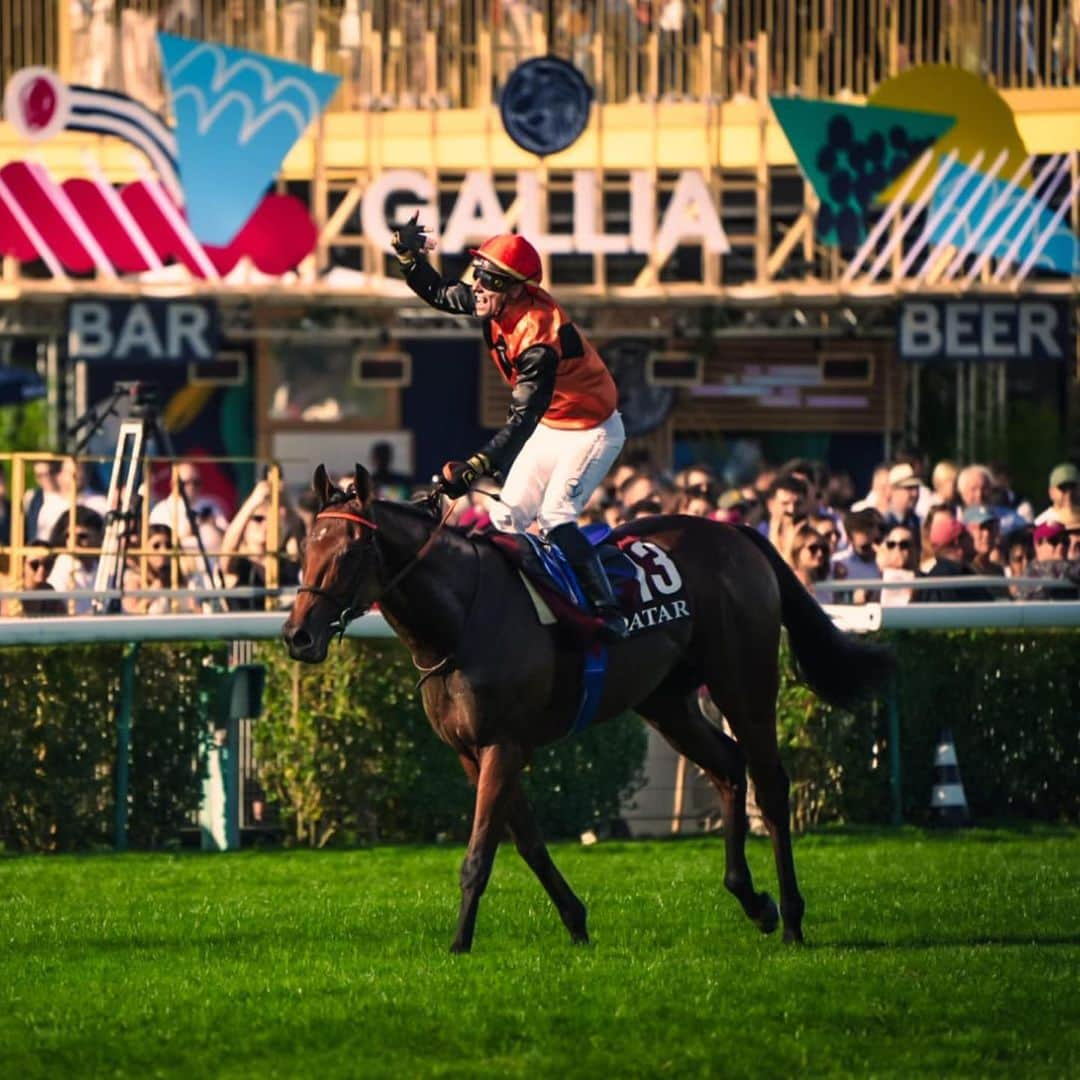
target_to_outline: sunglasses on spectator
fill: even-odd
[[[1062,535],[1046,538],[1038,542],[1058,547],[1059,546],[1063,547],[1068,545],[1069,540],[1067,534],[1060,534]]]
[[[911,546],[911,540],[885,540],[885,547],[890,550],[898,549],[903,550],[910,550]]]
[[[75,535],[75,543],[79,545],[88,545],[91,543],[92,539],[91,535],[85,532],[77,532]]]
[[[803,550],[808,552],[813,555],[824,554],[826,549],[821,543],[813,543],[806,546]]]
[[[515,279],[508,275],[486,267],[474,264],[473,269],[474,280],[490,292],[503,293],[515,283]]]
[[[26,564],[30,570],[35,572],[41,569],[49,569],[52,563],[52,559],[30,559]]]

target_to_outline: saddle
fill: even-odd
[[[541,622],[551,625],[556,624],[578,645],[587,645],[593,641],[601,622],[592,612],[572,568],[560,549],[532,534],[514,533],[490,533],[487,538],[520,574],[529,590]],[[637,575],[636,567],[629,557],[614,544],[606,542],[612,530],[603,525],[586,527],[583,531],[596,548],[602,565],[624,612],[629,614],[633,600],[632,593]]]

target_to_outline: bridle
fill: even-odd
[[[337,608],[337,614],[329,626],[332,634],[336,633],[340,642],[350,621],[363,615],[384,596],[391,592],[429,553],[448,521],[455,507],[452,501],[439,522],[411,559],[372,598],[364,607],[355,609],[328,590],[310,585],[302,585],[297,589],[298,594],[306,592],[327,600]],[[333,518],[351,521],[369,529],[372,535],[380,528],[375,522],[359,514],[342,509],[324,509],[316,514],[313,522],[328,518]],[[385,565],[381,550],[376,542],[373,547],[381,567]]]

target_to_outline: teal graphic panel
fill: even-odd
[[[983,179],[981,175],[965,176],[966,167],[956,161],[946,173],[933,194],[929,216],[931,240],[935,243],[944,241],[958,217],[962,220],[948,242],[959,249],[978,228],[980,233],[972,249],[980,255],[992,246],[991,254],[996,258],[1004,256],[1017,238],[1023,234],[1014,261],[1018,266],[1023,264],[1039,239],[1053,224],[1054,213],[1049,209],[1037,210],[1038,197],[1030,198],[1024,189],[1014,190],[1002,201],[1009,182],[995,178],[977,200],[974,196]],[[1065,274],[1080,274],[1080,244],[1066,223],[1060,223],[1054,229],[1034,264],[1042,269]],[[963,185],[951,209],[935,221],[936,213],[958,184]],[[1017,205],[1026,198],[1026,206],[1014,216]],[[992,220],[987,224],[986,218],[992,211]],[[1000,240],[995,238],[1004,229]]]
[[[175,121],[180,171],[188,221],[196,237],[205,244],[224,246],[229,244],[259,203],[289,151],[324,110],[341,79],[256,53],[211,43],[194,41],[163,33],[158,35]]]
[[[815,230],[822,243],[838,244],[845,250],[855,249],[868,233],[868,215],[876,199],[913,161],[955,125],[955,118],[942,114],[869,106],[856,106],[796,98],[772,97],[773,110],[794,151],[802,171],[821,201]]]

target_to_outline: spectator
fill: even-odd
[[[24,514],[24,535],[31,539],[44,539],[49,536],[56,521],[68,506],[60,493],[59,485],[60,459],[34,461],[33,469],[35,486],[26,493],[23,506]]]
[[[796,527],[793,533],[790,547],[786,557],[798,578],[807,590],[813,592],[816,586],[827,579],[829,572],[828,549],[826,544],[811,525],[805,523]]]
[[[191,461],[181,461],[176,466],[176,487],[163,499],[154,504],[149,515],[149,524],[166,526],[182,539],[194,536],[195,529],[201,529],[202,524],[211,524],[216,531],[215,541],[227,530],[229,521],[226,507],[216,498],[204,492],[202,479],[198,465]],[[195,521],[189,519],[184,503],[185,495]]]
[[[1002,532],[1007,533],[1028,523],[1010,507],[994,505],[994,491],[991,473],[984,465],[972,464],[961,470],[957,478],[957,488],[963,508],[983,506],[989,506],[998,518]]]
[[[834,518],[818,512],[809,514],[808,522],[815,530],[826,545],[829,565],[834,557],[837,555],[844,541],[843,533]]]
[[[1007,577],[1020,579],[1027,577],[1028,567],[1034,559],[1034,551],[1031,533],[1025,530],[1017,530],[1007,536],[1004,545],[1006,561],[1005,572]],[[1017,585],[1010,585],[1009,592],[1014,599],[1030,599],[1035,590],[1033,586]]]
[[[974,550],[971,536],[961,521],[941,516],[937,518],[930,532],[930,542],[934,560],[924,576],[930,578],[945,578],[974,576],[975,572],[969,565]],[[912,602],[934,603],[957,602],[983,602],[995,599],[994,595],[987,589],[941,586],[936,588],[918,591]]]
[[[12,585],[12,591],[40,591],[44,593],[53,593],[55,588],[47,581],[55,562],[55,555],[48,544],[38,541],[30,544],[24,556],[21,583],[10,582],[0,586],[3,590]],[[66,614],[67,610],[64,602],[44,595],[41,599],[12,599],[0,601],[0,614],[6,617],[34,617]]]
[[[931,477],[932,495],[934,502],[955,509],[959,499],[957,488],[958,468],[953,461],[944,459],[935,466]]]
[[[850,511],[845,515],[844,524],[850,543],[849,548],[833,559],[833,576],[838,580],[861,581],[879,580],[882,576],[876,557],[876,549],[881,540],[884,524],[882,516],[875,510],[869,508],[858,511]],[[864,590],[858,590],[849,595],[852,603],[866,603],[877,599],[877,593]]]
[[[624,509],[628,508],[641,501],[658,498],[657,486],[654,479],[650,474],[639,472],[633,472],[616,487],[618,501]]]
[[[172,531],[167,525],[153,524],[148,526],[146,548],[151,553],[142,559],[134,556],[125,571],[124,590],[182,590],[195,586],[197,582],[189,579],[186,563],[174,550]],[[174,611],[200,611],[200,606],[193,597],[178,594],[171,597],[152,597],[124,596],[123,601],[124,611],[135,614],[159,614]],[[140,560],[146,566],[145,578],[141,571]],[[200,587],[207,587],[205,579],[198,583]],[[174,582],[174,559],[176,561]]]
[[[1080,584],[1080,563],[1065,558],[1069,545],[1069,537],[1066,528],[1059,520],[1049,520],[1037,525],[1034,530],[1034,546],[1035,558],[1027,568],[1028,577],[1066,580]],[[1080,589],[1058,588],[1036,588],[1029,598],[1043,600],[1074,600],[1080,598]]]
[[[941,504],[935,504],[930,507],[920,529],[920,561],[918,569],[923,573],[927,572],[934,561],[933,547],[929,536],[938,520],[957,520],[954,510],[951,505]]]
[[[769,517],[767,528],[767,536],[779,552],[783,552],[789,548],[794,532],[795,526],[805,520],[809,509],[807,485],[804,480],[791,474],[779,474],[771,487],[767,502]]]
[[[895,465],[890,471],[888,478],[889,486],[888,509],[884,516],[887,527],[896,524],[903,525],[917,533],[920,526],[920,521],[915,509],[920,490],[920,482],[911,465],[904,463]]]
[[[929,507],[936,501],[933,491],[926,484],[923,479],[926,465],[924,455],[911,445],[897,449],[894,459],[894,466],[901,465],[909,466],[916,482],[917,488],[917,495],[914,507],[914,512],[921,521]]]
[[[887,528],[884,538],[877,551],[877,562],[884,582],[911,581],[918,576],[919,532],[907,525],[896,523]],[[881,602],[883,606],[908,604],[912,601],[913,589],[890,588],[881,590]]]
[[[394,445],[387,441],[379,441],[373,444],[371,451],[372,469],[371,476],[377,498],[393,499],[401,501],[407,498],[413,482],[412,476],[393,470]]]
[[[1069,542],[1066,554],[1066,558],[1071,561],[1080,561],[1080,526],[1066,530],[1069,538]]]
[[[221,542],[221,555],[225,588],[230,589],[241,587],[265,588],[268,550],[268,526],[270,510],[270,485],[265,479],[257,483],[228,527]],[[281,557],[278,563],[278,582],[281,587],[299,584],[299,564],[292,558]],[[264,605],[260,597],[235,597],[228,600],[229,610],[258,610]]]
[[[969,563],[978,574],[997,576],[1004,576],[1004,569],[1001,563],[1001,555],[998,549],[1000,534],[999,520],[990,507],[968,507],[963,512],[962,521],[972,538],[973,554]]]
[[[650,497],[639,500],[631,505],[624,511],[623,522],[631,522],[641,517],[662,514],[662,505],[659,499],[655,497]]]
[[[1067,462],[1056,465],[1049,475],[1048,490],[1050,505],[1035,518],[1035,524],[1039,525],[1051,520],[1059,521],[1068,529],[1080,526],[1080,497],[1077,490],[1080,485],[1080,472],[1074,464]]]
[[[888,513],[890,487],[889,483],[890,467],[886,462],[875,467],[872,477],[871,488],[866,496],[852,504],[851,509],[857,511],[869,508],[875,510],[883,516]]]
[[[76,506],[74,532],[70,527],[70,516],[62,516],[55,524],[49,538],[49,545],[54,550],[64,549],[57,555],[48,579],[53,588],[58,592],[93,589],[98,561],[97,554],[76,555],[73,548],[100,549],[104,531],[104,522],[100,515],[85,506]],[[71,614],[85,614],[92,610],[91,600],[87,597],[71,600],[69,608]]]

